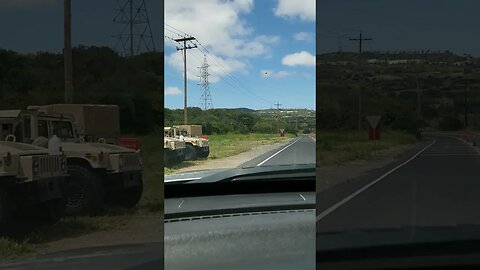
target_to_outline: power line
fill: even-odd
[[[348,40],[353,41],[358,41],[359,45],[359,53],[361,56],[362,52],[362,42],[365,41],[370,41],[373,39],[369,38],[364,38],[363,39],[362,34],[360,31],[359,38],[351,38]]]
[[[240,88],[247,92],[257,99],[261,100],[266,104],[270,104],[272,102],[258,95],[253,91],[244,85],[235,77],[230,72],[226,71],[227,68],[213,56],[213,54],[197,39],[193,39],[188,41],[193,45],[190,46],[196,46],[210,61],[219,71],[226,76],[223,76],[219,74],[211,71],[216,75],[222,80],[232,86],[240,90]],[[188,36],[188,34],[166,23],[164,24],[171,29],[165,28],[165,29],[180,36]],[[240,87],[238,87],[232,84],[228,81],[224,79],[224,77],[230,79],[234,83]]]
[[[155,52],[155,44],[148,14],[148,12],[145,0],[127,0],[120,6],[117,14],[113,20],[116,23],[124,25],[120,33],[121,34],[114,35],[118,40],[115,46],[116,48],[120,43],[122,46],[122,54],[132,56],[141,52],[142,51],[151,51]]]
[[[204,56],[204,62],[203,62],[201,67],[197,67],[200,69],[200,82],[199,84],[201,88],[201,102],[204,109],[205,110],[212,108],[213,108],[213,105],[211,95],[209,89],[209,80],[208,82],[209,70],[208,72],[209,65],[207,61],[206,56]]]

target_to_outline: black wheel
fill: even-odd
[[[141,183],[141,185],[133,187],[125,188],[120,191],[120,193],[118,197],[118,204],[119,206],[128,208],[133,207],[139,202],[142,196],[143,192],[143,186]]]
[[[104,209],[104,204],[105,194],[102,185],[101,178],[94,172],[90,169],[77,165],[68,165],[68,171],[69,177],[67,177],[65,190],[66,200],[66,207],[65,211],[67,215],[96,214]]]
[[[0,193],[0,232],[5,233],[9,233],[12,228],[13,216],[13,212],[11,206],[11,201],[3,187],[0,187],[1,188]]]
[[[203,151],[200,147],[199,155],[198,153],[199,157],[203,158],[207,158],[209,155],[209,149],[208,147],[207,151]]]
[[[197,156],[196,150],[194,146],[190,144],[186,144],[185,155],[185,160],[194,160],[198,157]]]

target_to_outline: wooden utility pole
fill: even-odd
[[[362,33],[360,33],[359,36],[359,38],[351,38],[348,40],[353,41],[358,41],[359,43],[359,53],[361,56],[362,52],[362,42],[365,41],[370,41],[373,39],[369,38],[364,38],[362,37]]]
[[[71,39],[71,0],[64,0],[64,60],[65,82],[65,103],[73,103],[73,89],[72,62]]]
[[[187,46],[186,42],[188,41],[195,40],[195,38],[193,37],[187,37],[185,38],[176,39],[173,41],[180,42],[178,43],[183,42],[183,47],[179,48],[178,47],[176,51],[181,50],[183,51],[184,65],[184,124],[186,125],[188,124],[187,107],[187,69],[186,60],[187,62],[186,55],[187,49],[190,49],[197,48],[197,45],[189,46]]]

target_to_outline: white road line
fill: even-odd
[[[316,218],[316,222],[318,222],[343,205],[364,191],[369,188],[400,168],[404,166],[414,159],[430,147],[437,141],[435,139],[433,142],[421,150],[412,157],[406,161],[397,166],[384,174],[375,180],[350,195],[329,208],[324,211],[317,216]]]
[[[180,208],[183,204],[185,200],[182,200],[180,204],[179,203],[178,208]]]
[[[460,141],[464,143],[474,150],[476,153],[480,155],[480,149],[479,151],[478,147],[476,147],[469,143],[464,141],[459,138],[455,137],[456,138]]]
[[[186,181],[193,180],[197,180],[202,178],[200,177],[194,177],[190,178],[185,178],[175,179],[165,180],[163,181],[167,183],[170,182]]]
[[[280,150],[269,157],[257,165],[255,166],[260,166],[269,160],[274,157],[278,154],[286,149],[297,142],[297,141],[301,139],[303,137],[300,137],[298,138],[294,141]]]

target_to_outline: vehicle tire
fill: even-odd
[[[209,155],[209,149],[206,151],[202,151],[200,147],[199,150],[200,150],[198,155],[202,158],[207,158]]]
[[[195,160],[197,157],[196,148],[191,144],[186,144],[185,153],[185,160],[189,161],[190,160]]]
[[[167,150],[163,150],[165,151],[164,154],[164,163],[165,167],[171,167],[172,165],[172,161],[170,157],[167,152]]]
[[[94,172],[90,169],[83,166],[75,165],[68,165],[68,171],[69,177],[67,177],[65,190],[66,200],[66,206],[65,211],[67,215],[80,215],[87,214],[94,215],[99,213],[104,207],[105,194],[102,183],[102,179]]]
[[[117,204],[122,207],[130,208],[135,206],[140,200],[142,196],[143,192],[143,183],[138,186],[126,188],[121,190],[121,192],[118,197],[118,202]]]
[[[6,191],[5,191],[2,186],[2,190],[0,190],[0,233],[9,233],[12,228],[13,216],[12,209],[10,204],[11,202],[8,196]]]

